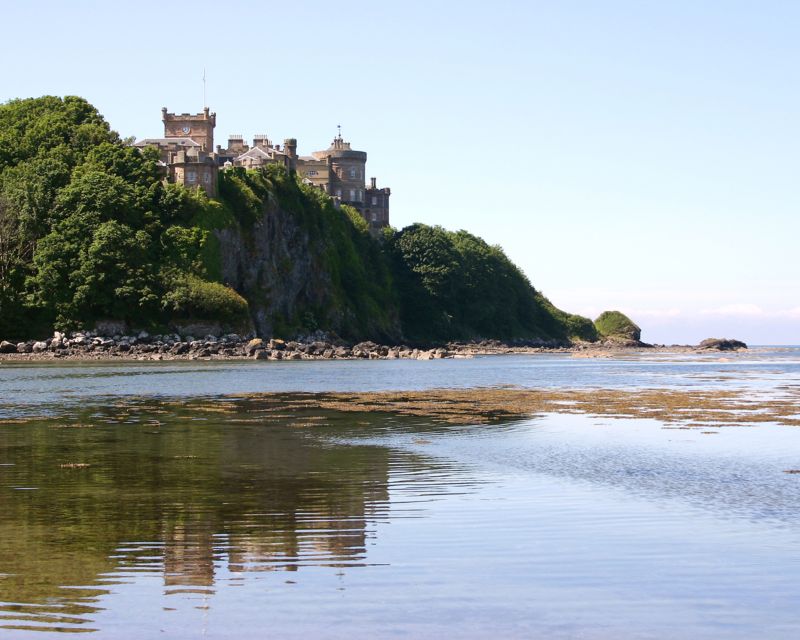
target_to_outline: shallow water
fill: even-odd
[[[800,385],[800,352],[765,350],[720,361],[718,355],[584,361],[562,356],[521,356],[426,362],[174,363],[138,365],[1,366],[0,381],[0,638],[36,638],[83,630],[95,637],[300,637],[605,638],[797,638],[800,631],[800,474],[784,473],[800,467],[800,429],[767,425],[682,430],[650,420],[555,414],[491,425],[453,426],[385,415],[281,409],[280,404],[228,397],[239,392],[460,387],[506,384],[578,388],[593,387],[739,388],[762,394]]]

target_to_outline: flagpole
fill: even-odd
[[[206,71],[204,66],[203,73],[203,108],[205,109],[207,105],[206,94]]]

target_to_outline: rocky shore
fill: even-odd
[[[56,332],[50,339],[20,342],[0,341],[0,361],[61,359],[70,360],[158,360],[239,359],[272,360],[394,359],[432,360],[451,358],[469,358],[479,355],[555,352],[573,353],[577,357],[610,357],[621,352],[641,349],[661,351],[728,351],[748,348],[742,342],[726,339],[709,339],[696,346],[631,344],[610,341],[569,345],[543,342],[504,343],[496,340],[486,340],[475,343],[450,343],[431,348],[402,345],[390,346],[367,341],[351,345],[321,332],[295,340],[268,339],[230,334],[199,337],[175,334],[151,335],[146,332],[130,335],[104,336],[89,331],[68,333]]]
[[[39,360],[56,359],[79,360],[106,360],[110,359],[143,360],[247,359],[266,360],[393,359],[431,360],[449,358],[467,358],[477,354],[506,352],[510,348],[490,340],[482,345],[449,345],[432,348],[381,345],[368,341],[350,345],[321,333],[293,341],[226,334],[221,336],[209,335],[199,338],[176,334],[154,335],[144,332],[133,335],[102,336],[91,332],[75,332],[67,334],[56,331],[51,339],[15,343],[7,341],[0,342],[0,360]]]

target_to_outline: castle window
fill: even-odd
[[[318,175],[318,171],[314,170],[309,170],[306,175],[310,176],[314,176]]]
[[[350,192],[350,200],[352,201],[356,201],[356,191],[355,189],[351,189]]]
[[[211,180],[211,174],[208,172],[207,171],[204,175],[204,182],[208,184]]]
[[[186,172],[187,178],[187,182],[192,183],[196,183],[197,179],[197,175],[196,171],[192,170],[190,170]]]
[[[377,196],[372,196],[371,200],[371,204],[375,207],[378,203]]]
[[[357,177],[357,170],[354,168],[350,168],[349,172],[349,176],[352,180],[353,179]]]
[[[341,198],[342,196],[342,190],[339,188],[337,188],[335,194],[337,197]]]

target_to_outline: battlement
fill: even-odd
[[[216,126],[216,112],[210,112],[208,107],[205,107],[202,113],[196,114],[183,113],[179,114],[168,112],[167,107],[162,107],[162,122],[177,121],[202,122],[207,121],[211,122],[212,126]]]

